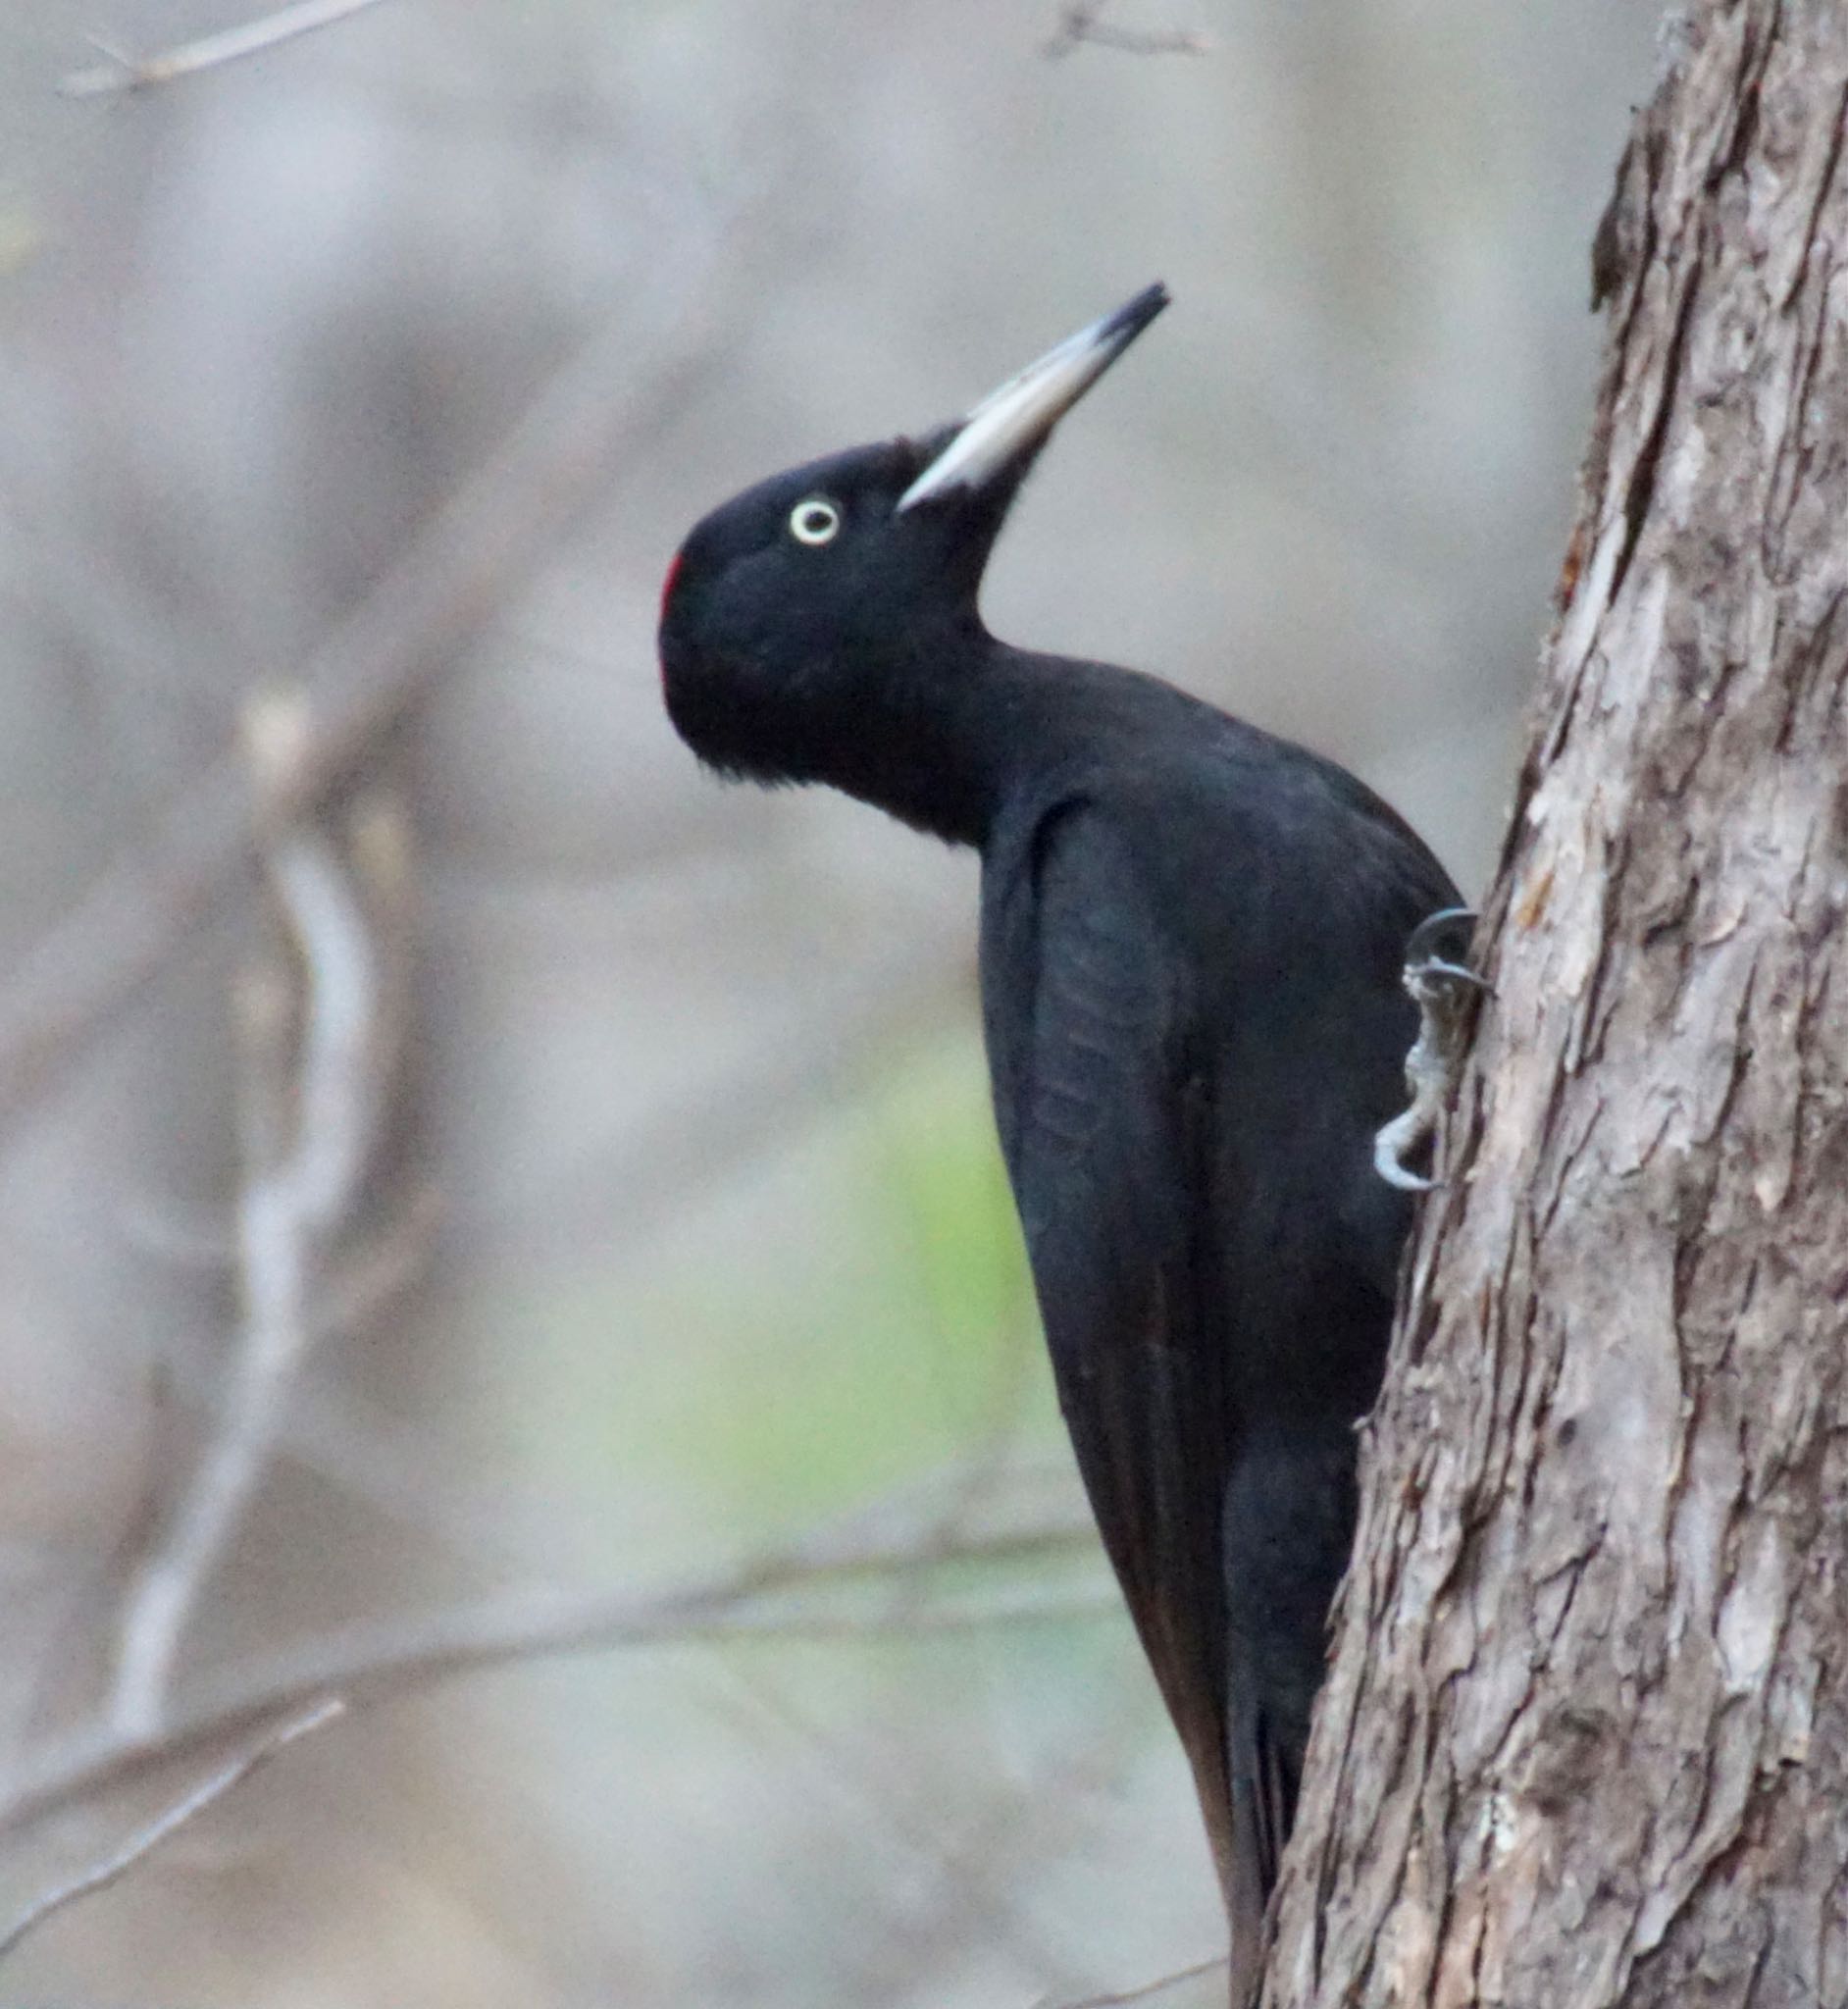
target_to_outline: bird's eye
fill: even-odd
[[[837,534],[841,526],[841,511],[835,503],[823,497],[809,497],[798,503],[792,512],[789,522],[791,533],[797,541],[810,545],[820,545],[829,542]]]

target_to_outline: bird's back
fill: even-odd
[[[1440,865],[1394,813],[1343,770],[1152,681],[1095,665],[1064,665],[1021,704],[1053,707],[1029,736],[1040,773],[1017,779],[984,852],[983,993],[997,1108],[1066,1417],[1108,1549],[1194,1768],[1233,1919],[1236,1960],[1250,1958],[1294,1804],[1309,1711],[1322,1673],[1326,1608],[1353,1537],[1355,1420],[1372,1402],[1384,1357],[1407,1203],[1371,1171],[1371,1136],[1396,1110],[1416,1015],[1400,983],[1406,940],[1418,921],[1457,897]]]

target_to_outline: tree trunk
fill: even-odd
[[[1369,1444],[1365,1500],[1262,1999],[1270,2005],[1841,2009],[1848,2001],[1848,0],[1708,0],[1675,16],[1657,101],[1639,117],[1594,258],[1611,348],[1509,846],[1483,921],[1494,988],[1451,1127],[1447,1181],[1420,1226],[1398,1346]]]

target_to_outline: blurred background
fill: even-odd
[[[1590,402],[1587,245],[1653,52],[1648,0],[1118,0],[1079,35],[1054,0],[385,1],[254,59],[130,95],[60,95],[104,41],[143,56],[250,19],[248,0],[33,0],[0,17],[0,1905],[21,1914],[203,1785],[223,1793],[115,1886],[47,1920],[0,1963],[5,2004],[1028,2008],[1134,1986],[1213,1956],[1222,1929],[1185,1773],[1088,1534],[1050,1394],[987,1108],[972,988],[973,863],[833,798],[726,791],[696,771],[660,715],[651,640],[659,579],[686,527],[744,483],[822,451],[947,419],[1043,348],[1158,276],[1177,305],[1062,431],[1002,542],[984,604],[1006,637],[1148,667],[1349,763],[1412,817],[1471,893],[1491,864]],[[311,1727],[324,1692],[378,1704]],[[1159,1999],[1217,2001],[1210,1978]]]

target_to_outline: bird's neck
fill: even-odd
[[[858,683],[851,706],[835,711],[809,778],[829,783],[915,827],[954,844],[983,845],[1007,793],[1044,746],[1028,723],[1034,695],[1052,664],[1009,648],[973,627],[911,639],[878,664],[879,673]]]

